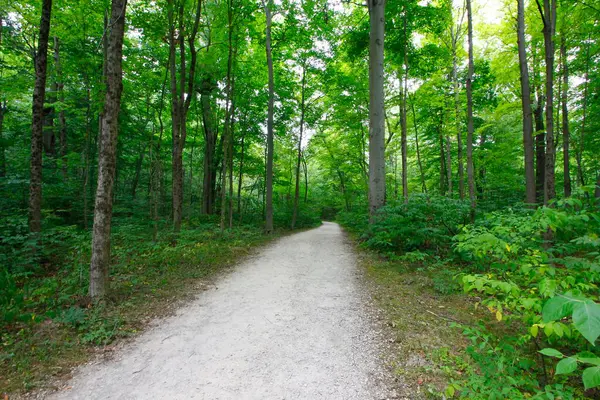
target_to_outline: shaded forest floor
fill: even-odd
[[[86,294],[87,251],[68,257],[72,262],[36,278],[32,288],[25,290],[18,318],[9,323],[3,322],[0,352],[0,392],[19,394],[37,390],[52,390],[69,377],[72,367],[98,357],[110,357],[121,342],[138,334],[154,319],[167,316],[200,290],[212,288],[211,281],[217,273],[236,263],[256,249],[285,233],[279,232],[270,236],[264,236],[259,228],[241,227],[222,233],[213,225],[205,225],[182,231],[175,246],[170,238],[163,238],[155,243],[148,239],[148,232],[138,235],[116,235],[113,240],[113,264],[111,268],[111,296],[105,304],[91,308]],[[80,265],[72,259],[77,258]]]

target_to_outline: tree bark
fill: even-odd
[[[423,168],[420,152],[418,136],[418,126],[416,118],[415,108],[414,105],[414,101],[412,101],[411,106],[413,118],[413,122],[415,134],[415,141],[417,157],[417,160],[419,168],[421,183],[423,193],[427,194],[427,190]]]
[[[526,194],[525,202],[529,204],[536,204],[536,199],[534,159],[533,139],[532,132],[533,124],[532,119],[531,96],[529,77],[529,73],[527,61],[525,34],[524,9],[524,0],[517,0],[518,11],[517,26],[518,46],[521,90],[521,98],[523,117],[523,128],[524,160],[525,172]]]
[[[95,203],[89,293],[92,300],[96,301],[103,298],[106,294],[108,289],[108,276],[110,261],[110,238],[113,198],[113,185],[115,176],[118,127],[118,119],[120,110],[122,89],[122,69],[123,43],[127,0],[112,0],[111,17],[106,64],[107,71],[106,80],[106,89],[100,134],[98,180]]]
[[[64,180],[67,178],[67,148],[66,125],[65,111],[64,82],[62,74],[62,68],[60,58],[60,42],[57,36],[54,36],[54,61],[57,79],[56,85],[58,93],[57,97],[60,104],[60,109],[58,113],[59,135],[59,141],[61,161],[61,169]]]
[[[457,155],[458,169],[459,197],[462,201],[465,197],[464,178],[462,133],[460,123],[460,101],[458,75],[458,66],[457,45],[459,34],[460,24],[455,35],[453,33],[452,42],[453,68],[452,72],[454,96],[455,118],[455,122],[457,138]]]
[[[546,143],[545,166],[544,193],[544,204],[547,205],[550,201],[556,197],[555,188],[555,155],[554,132],[554,122],[553,118],[554,112],[553,106],[554,98],[553,88],[554,82],[554,39],[556,19],[556,0],[543,0],[543,10],[538,0],[536,0],[541,14],[544,26],[543,30],[546,74],[545,90],[546,102]]]
[[[585,186],[585,177],[584,173],[582,157],[584,148],[586,125],[587,113],[588,99],[589,77],[590,51],[589,37],[588,42],[586,48],[586,67],[584,79],[584,83],[583,104],[581,130],[579,141],[578,151],[576,153],[576,159],[578,166],[578,176],[579,182],[581,186]]]
[[[473,135],[474,131],[473,120],[473,109],[472,86],[472,82],[474,70],[473,51],[473,26],[471,4],[471,0],[466,0],[467,10],[468,34],[468,43],[469,47],[468,56],[468,71],[466,84],[467,98],[467,142],[466,146],[467,154],[467,174],[469,197],[471,208],[471,220],[474,221],[475,215],[476,200],[475,191],[473,156]]]
[[[234,52],[233,45],[233,0],[228,0],[228,54],[225,92],[226,96],[225,107],[225,118],[223,130],[223,158],[221,178],[221,195],[220,226],[222,232],[225,229],[226,223],[226,218],[228,214],[227,203],[227,186],[228,170],[230,170],[230,159],[233,160],[232,147],[232,125],[233,103],[233,89],[232,76]]]
[[[304,61],[302,72],[301,95],[301,107],[300,129],[297,147],[297,157],[295,181],[295,190],[291,226],[292,231],[295,228],[298,212],[300,188],[300,172],[302,156],[302,144],[305,116],[305,100],[306,78],[306,61]]]
[[[571,185],[570,168],[570,133],[567,100],[568,102],[568,64],[566,44],[564,33],[561,37],[561,50],[563,79],[562,100],[562,110],[563,160],[564,182],[564,196],[567,197],[571,196],[572,189]]]
[[[274,139],[273,125],[274,113],[274,81],[273,64],[271,44],[271,34],[272,14],[273,0],[267,0],[267,2],[263,2],[266,18],[266,34],[265,45],[268,69],[268,109],[267,132],[266,160],[265,217],[265,233],[270,234],[273,232],[273,204],[272,200],[273,194],[273,173]]]
[[[369,207],[370,223],[374,223],[374,215],[385,203],[385,145],[384,94],[384,60],[385,0],[368,0],[370,24],[369,55],[369,180]]]
[[[237,210],[239,216],[241,213],[241,195],[243,179],[245,150],[245,139],[246,133],[245,130],[242,134],[241,143],[241,150],[239,168],[238,180],[237,195]],[[245,122],[245,116],[244,119]]]
[[[183,201],[183,151],[185,144],[187,132],[186,126],[188,111],[194,94],[197,51],[195,47],[195,42],[200,19],[202,1],[198,0],[196,4],[196,12],[193,27],[187,39],[190,54],[189,71],[186,59],[186,54],[184,21],[184,4],[180,3],[177,18],[178,26],[176,30],[176,25],[173,0],[168,0],[169,40],[169,59],[171,75],[172,119],[172,205],[173,231],[177,233],[181,230]],[[179,47],[179,78],[178,80],[176,66],[176,43]],[[178,37],[174,38],[177,30]]]
[[[211,107],[211,94],[214,87],[209,78],[205,78],[202,83],[200,94],[201,103],[202,105],[203,123],[205,143],[204,151],[203,172],[203,193],[202,206],[201,210],[202,214],[213,214],[215,184],[214,180],[215,174],[215,169],[216,133],[214,129],[213,119]]]
[[[33,95],[32,116],[31,150],[30,171],[29,210],[29,231],[36,234],[41,232],[41,213],[42,191],[42,160],[44,105],[46,90],[45,91],[47,72],[47,59],[48,45],[52,4],[52,0],[43,0],[38,45],[38,49],[35,55],[35,71],[36,75],[35,84]]]

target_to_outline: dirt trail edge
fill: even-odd
[[[386,399],[385,376],[378,354],[378,337],[366,307],[368,295],[364,291],[355,257],[339,226],[333,223],[325,223],[321,227],[280,239],[221,278],[215,287],[200,294],[197,299],[180,309],[175,316],[162,320],[115,356],[113,360],[79,367],[68,387],[52,395],[51,399],[257,399],[314,399],[351,400]]]

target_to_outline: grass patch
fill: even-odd
[[[153,242],[147,228],[122,225],[114,229],[110,284],[112,289],[106,303],[92,307],[87,296],[89,251],[89,236],[71,245],[69,254],[58,269],[46,268],[43,273],[13,281],[12,292],[14,300],[2,310],[0,360],[0,389],[15,394],[49,386],[67,377],[72,367],[86,361],[99,354],[111,354],[116,340],[135,336],[154,318],[169,315],[181,302],[190,298],[200,290],[211,287],[209,278],[238,261],[253,249],[280,236],[282,232],[269,236],[263,235],[260,229],[253,227],[242,227],[222,233],[211,223],[180,232],[175,245],[172,237],[166,235]]]

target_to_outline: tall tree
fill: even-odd
[[[295,174],[295,188],[293,209],[291,225],[292,230],[295,228],[298,212],[300,189],[300,170],[302,158],[302,142],[304,130],[305,118],[305,107],[306,77],[307,61],[303,59],[302,68],[301,93],[300,127],[297,148],[297,158]]]
[[[197,55],[195,44],[200,21],[202,0],[197,0],[195,15],[192,28],[187,38],[185,37],[186,31],[184,16],[184,2],[179,3],[177,9],[177,16],[175,16],[176,6],[172,0],[168,0],[169,40],[169,51],[172,125],[172,206],[173,228],[174,232],[179,232],[182,221],[183,193],[183,154],[187,133],[187,117],[191,102],[195,94],[195,78]],[[190,54],[189,66],[186,61],[186,38]],[[177,48],[179,49],[179,77],[176,68]]]
[[[564,188],[564,196],[567,197],[571,196],[572,187],[571,189],[570,164],[570,131],[569,126],[568,95],[569,80],[568,79],[568,63],[566,41],[564,33],[561,36],[561,44],[560,49],[562,61],[562,74],[563,84],[561,100],[562,106],[562,126],[563,148],[563,162],[564,182],[563,186]]]
[[[384,104],[385,100],[384,91],[384,62],[385,0],[368,0],[370,26],[369,43],[369,208],[370,220],[372,223],[375,212],[385,204],[385,125]]]
[[[42,176],[43,125],[44,121],[44,104],[46,91],[48,43],[49,39],[51,14],[52,6],[52,0],[43,0],[39,33],[38,48],[35,54],[34,60],[35,70],[35,85],[33,94],[32,113],[31,149],[30,170],[29,209],[29,228],[31,233],[41,233]]]
[[[273,130],[274,116],[274,78],[271,39],[272,14],[273,0],[263,1],[266,18],[266,29],[265,46],[268,70],[268,105],[266,151],[265,207],[265,233],[270,234],[273,230],[273,167],[274,145],[274,134]]]
[[[540,0],[536,0],[537,5],[543,22],[544,47],[546,76],[545,80],[546,114],[546,143],[545,166],[544,193],[544,204],[548,204],[548,202],[556,197],[555,188],[555,154],[553,108],[554,98],[554,93],[553,89],[554,81],[554,56],[555,47],[554,40],[556,21],[556,14],[557,4],[556,0],[543,0],[543,7],[540,3]]]
[[[110,28],[106,35],[108,35],[108,47],[106,57],[106,92],[104,98],[104,105],[100,123],[98,165],[98,179],[95,202],[89,291],[90,297],[94,300],[102,299],[106,295],[108,288],[108,277],[110,261],[110,239],[113,199],[114,182],[115,178],[119,112],[121,107],[121,96],[123,88],[122,75],[123,43],[127,0],[112,0]]]
[[[473,49],[473,26],[471,0],[466,0],[467,9],[468,39],[468,71],[466,84],[467,98],[467,142],[466,146],[467,152],[467,173],[469,196],[471,207],[471,218],[473,221],[476,205],[473,157],[473,135],[474,131],[473,118],[473,104],[472,81],[474,72]]]
[[[517,0],[518,15],[517,18],[517,34],[520,74],[521,92],[521,100],[523,116],[523,134],[524,156],[526,191],[526,203],[533,205],[536,201],[534,155],[532,130],[533,128],[529,74],[526,50],[525,33],[525,19],[524,0]]]

